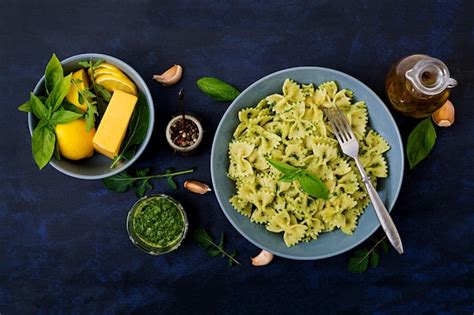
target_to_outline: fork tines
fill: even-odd
[[[329,108],[325,108],[325,112],[328,117],[331,126],[337,139],[341,143],[343,143],[353,139],[355,139],[352,129],[349,124],[345,116],[338,106],[334,105],[334,106]]]

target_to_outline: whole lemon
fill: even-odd
[[[86,130],[86,123],[84,119],[78,119],[65,124],[58,124],[55,129],[56,136],[60,154],[64,157],[73,160],[78,160],[92,156],[94,152],[93,142],[92,141],[95,134],[95,129],[91,128],[88,133]]]

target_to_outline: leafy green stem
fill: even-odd
[[[86,131],[89,131],[93,126],[94,128],[95,120],[94,116],[97,112],[96,108],[94,106],[93,102],[90,102],[88,98],[91,95],[86,95],[85,90],[80,89],[75,80],[71,80],[72,84],[74,85],[84,102],[85,102],[87,106],[86,117]],[[90,91],[87,92],[91,93]]]
[[[387,237],[385,234],[380,240],[376,242],[368,252],[362,257],[357,265],[361,263],[364,260],[369,257],[369,256],[379,245],[379,244],[383,242]]]
[[[161,178],[171,177],[179,175],[188,174],[194,172],[193,168],[188,170],[186,170],[173,172],[162,174],[153,175],[147,176],[134,177],[128,178],[116,178],[113,180],[117,181],[121,181],[138,180],[146,179]]]
[[[220,252],[231,260],[235,263],[239,265],[241,265],[242,264],[238,261],[219,246],[212,241],[210,240],[206,240]]]

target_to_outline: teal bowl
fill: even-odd
[[[85,53],[70,57],[61,61],[65,74],[78,70],[81,68],[78,64],[79,61],[90,60],[97,60],[102,59],[106,62],[115,65],[125,73],[136,85],[139,91],[145,95],[147,101],[149,112],[149,124],[146,136],[144,140],[139,146],[134,156],[130,160],[123,162],[119,162],[112,170],[110,167],[112,160],[100,154],[96,153],[90,158],[77,161],[65,159],[58,160],[54,156],[49,163],[53,167],[62,173],[69,176],[81,179],[88,179],[92,180],[105,178],[116,174],[125,170],[136,161],[145,149],[151,137],[154,124],[154,108],[152,96],[146,84],[139,74],[130,66],[124,62],[118,59],[105,54],[89,53]],[[44,94],[44,75],[37,84],[33,92],[36,95]],[[29,113],[28,118],[29,129],[31,134],[38,121],[35,116]]]
[[[287,247],[284,243],[281,234],[272,233],[266,230],[264,226],[254,223],[234,210],[228,199],[235,193],[235,183],[226,176],[229,163],[228,154],[228,145],[232,138],[233,132],[238,124],[238,111],[244,108],[254,106],[264,97],[274,93],[281,92],[281,88],[285,79],[290,78],[303,83],[312,83],[319,84],[323,82],[333,80],[337,82],[340,87],[349,89],[353,91],[356,99],[366,101],[369,112],[369,125],[383,136],[392,148],[385,154],[388,161],[389,177],[379,181],[378,191],[382,199],[389,210],[393,208],[401,188],[404,168],[403,145],[396,123],[384,103],[373,91],[360,81],[346,74],[335,70],[319,67],[298,67],[279,71],[262,78],[243,91],[233,102],[222,117],[214,138],[211,155],[211,172],[214,190],[220,205],[225,215],[234,227],[248,240],[256,246],[279,256],[291,259],[304,260],[312,260],[325,258],[337,255],[347,251],[361,243],[373,234],[380,225],[371,203],[366,209],[364,213],[359,219],[358,226],[353,235],[349,236],[338,230],[323,234],[316,240],[291,247]]]

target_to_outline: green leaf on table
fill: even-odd
[[[372,251],[370,255],[370,263],[371,267],[376,268],[378,266],[379,262],[379,255],[376,251]]]
[[[54,53],[53,54],[45,69],[45,85],[46,91],[48,95],[53,91],[55,86],[63,79],[64,75],[62,66],[60,62]]]
[[[201,247],[205,249],[210,248],[213,241],[211,237],[204,228],[198,228],[193,230],[192,235],[194,241]]]
[[[40,119],[47,119],[49,114],[47,108],[43,103],[37,96],[32,93],[30,93],[30,99],[29,104],[31,105],[32,111],[37,118]]]
[[[436,131],[431,120],[431,117],[428,117],[420,122],[413,130],[409,135],[407,144],[406,153],[409,161],[410,169],[412,169],[421,161],[426,158],[426,157],[432,149],[436,141]]]
[[[138,179],[136,179],[135,188],[135,192],[137,197],[143,197],[145,194],[147,190],[151,190],[155,187],[150,183],[150,178],[139,178],[148,176],[149,170],[149,168],[138,170],[136,171],[136,175]]]
[[[329,194],[328,190],[324,183],[317,177],[308,173],[306,173],[298,178],[298,180],[301,185],[301,186],[306,193],[313,197],[318,198],[327,199]]]
[[[369,261],[369,252],[367,248],[363,248],[354,252],[353,256],[349,259],[348,266],[348,270],[353,273],[362,273],[366,271],[368,267]]]
[[[384,252],[384,253],[388,253],[389,249],[387,240],[385,239],[384,239],[381,244],[382,248]]]
[[[174,171],[170,173],[158,174],[152,175],[148,175],[150,169],[146,168],[147,169],[136,170],[136,176],[132,176],[126,171],[121,172],[117,174],[104,179],[103,180],[104,185],[110,190],[117,192],[125,192],[133,188],[135,188],[136,195],[140,197],[144,195],[147,190],[153,189],[153,186],[150,180],[159,178],[161,179],[165,179],[169,177],[182,175],[191,173],[195,170],[192,169],[179,171]]]
[[[61,105],[64,99],[69,91],[71,83],[71,78],[72,74],[69,74],[69,75],[63,78],[55,85],[53,89],[50,93],[45,103],[46,107],[51,108],[53,112],[57,110]]]
[[[173,190],[177,190],[178,188],[178,187],[173,177],[174,176],[169,176],[166,178],[168,186]],[[169,174],[173,172],[175,170],[171,168],[170,168],[166,170],[166,174]]]
[[[224,245],[224,233],[221,233],[219,243],[214,242],[213,237],[203,228],[198,228],[192,231],[192,237],[195,242],[201,247],[206,250],[206,252],[209,256],[216,257],[218,256],[227,257],[229,261],[229,266],[236,264],[241,265],[239,261],[235,258],[237,253],[234,251],[230,253],[225,250]]]
[[[45,167],[50,160],[54,152],[55,148],[56,137],[54,131],[50,125],[44,120],[40,120],[40,121],[33,131],[32,138],[32,151],[34,159],[40,170]]]
[[[83,113],[78,113],[71,111],[61,109],[53,113],[51,119],[50,118],[50,123],[54,126],[58,124],[65,124],[71,122],[80,118],[83,116]]]
[[[241,92],[233,86],[219,79],[211,77],[203,77],[196,81],[198,88],[211,98],[217,101],[233,101]]]
[[[132,188],[134,185],[134,181],[133,177],[128,174],[128,173],[124,171],[110,177],[105,178],[102,180],[105,186],[110,190],[117,192],[125,192]]]

